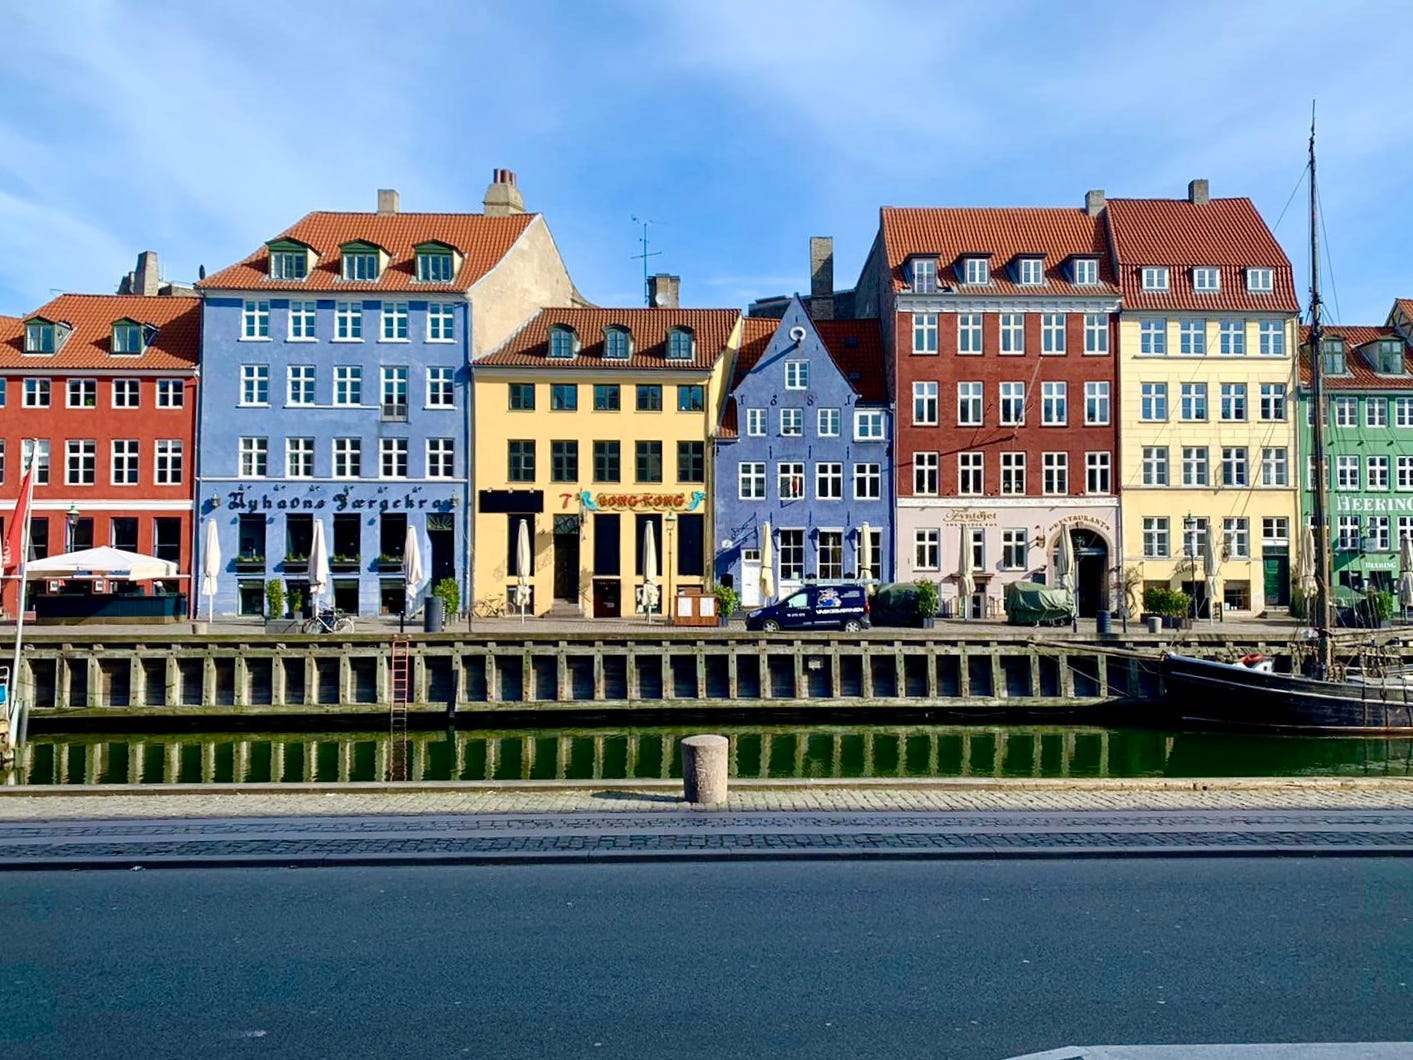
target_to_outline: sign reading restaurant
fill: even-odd
[[[1335,494],[1335,513],[1413,513],[1413,497],[1376,497]]]

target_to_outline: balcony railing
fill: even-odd
[[[384,402],[381,406],[381,420],[387,422],[408,422],[408,403],[390,403]]]

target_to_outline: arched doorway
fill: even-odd
[[[1108,567],[1109,549],[1104,537],[1096,531],[1074,527],[1070,532],[1072,545],[1076,559],[1076,604],[1079,615],[1092,618],[1100,609],[1109,609]]]

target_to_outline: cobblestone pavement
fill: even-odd
[[[435,862],[482,863],[639,858],[920,857],[1271,855],[1413,855],[1413,810],[1209,811],[1178,812],[980,813],[673,813],[418,815],[17,822],[0,823],[0,869],[87,867],[374,864]]]
[[[1339,781],[1213,781],[1179,782],[1027,782],[884,785],[848,783],[800,785],[735,783],[723,807],[695,808],[681,801],[681,782],[522,786],[472,784],[339,786],[335,788],[244,786],[237,788],[89,788],[84,793],[47,789],[44,794],[28,794],[24,788],[0,788],[0,821],[106,818],[460,814],[682,813],[773,811],[907,812],[983,810],[1035,810],[1320,809],[1413,808],[1413,780]]]

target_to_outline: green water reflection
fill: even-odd
[[[1072,727],[926,726],[744,726],[722,729],[732,740],[731,773],[740,778],[978,777],[1029,778],[1288,776],[1413,776],[1413,738],[1317,738]],[[387,778],[391,745],[387,732],[68,735],[38,737],[25,746],[16,776],[24,784],[97,784],[370,782]],[[409,780],[665,779],[681,776],[680,739],[700,728],[582,728],[492,732],[477,730],[413,732],[408,738]]]

